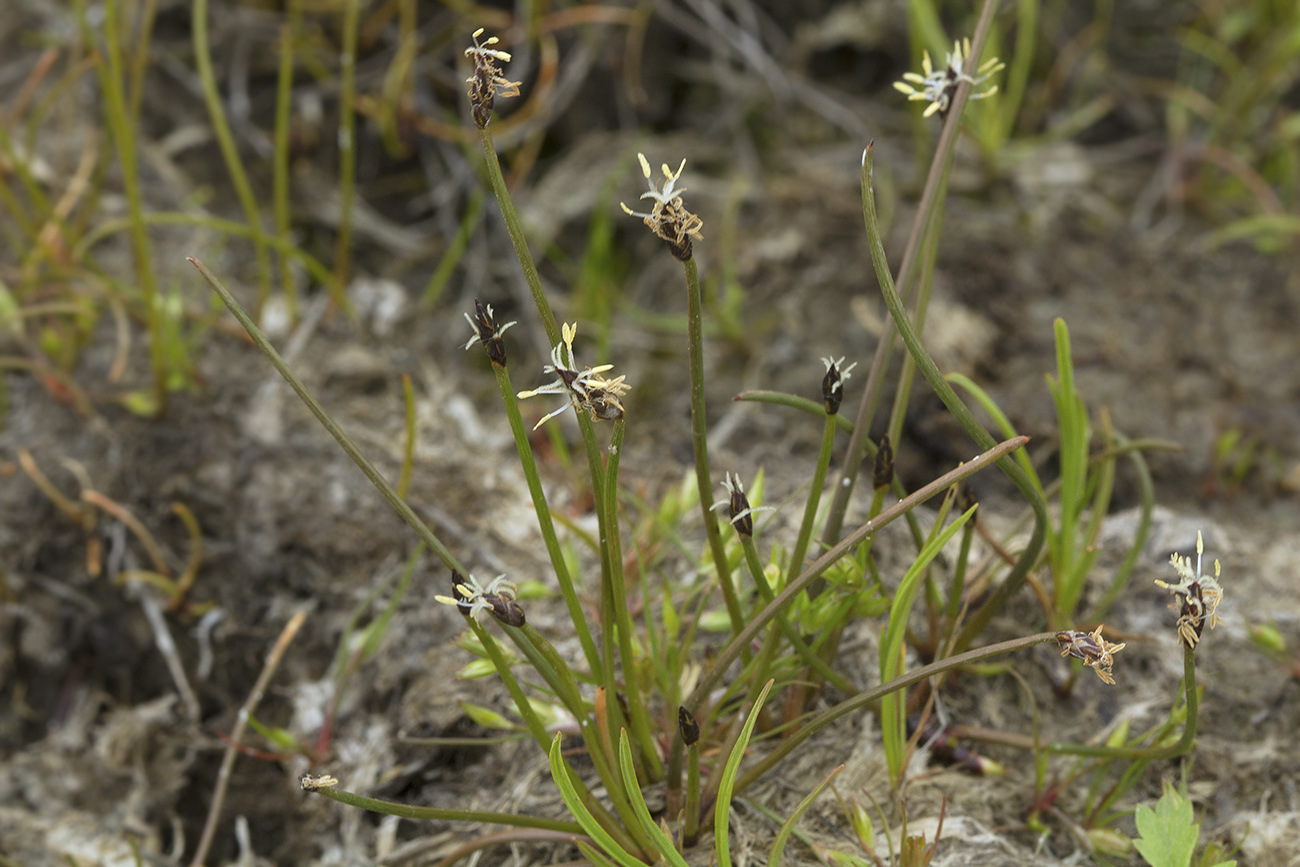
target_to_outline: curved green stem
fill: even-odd
[[[837,541],[861,463],[882,385],[888,370],[895,332],[887,327],[879,340],[854,422],[855,434],[850,440],[843,468],[837,481],[823,534],[823,542],[829,546]],[[927,226],[940,198],[940,181],[955,146],[970,88],[969,81],[960,81],[956,90],[934,154],[904,253],[899,273],[903,293],[910,303],[915,292],[914,267]],[[999,0],[985,0],[974,31],[966,73],[973,76],[992,26]]]
[[[861,175],[864,219],[873,261],[883,297],[905,346],[925,379],[953,416],[982,449],[990,449],[995,441],[962,402],[929,355],[912,325],[894,284],[885,255],[877,221],[873,185],[873,147],[869,146],[864,153]],[[1014,460],[1005,457],[997,464],[1023,494],[1035,512],[1035,525],[1029,542],[1004,582],[988,601],[974,612],[956,639],[955,648],[961,649],[968,646],[1006,602],[1023,584],[1046,539],[1048,520],[1045,503],[1032,481]]]

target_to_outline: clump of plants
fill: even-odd
[[[497,100],[519,93],[500,66],[512,59],[493,37],[472,34],[467,91],[484,165],[552,351],[542,375],[510,365],[508,329],[490,303],[475,302],[466,349],[487,354],[554,575],[581,656],[566,659],[532,623],[511,577],[478,578],[411,509],[300,382],[215,274],[191,260],[279,371],[449,572],[441,601],[460,612],[471,637],[462,643],[499,677],[513,701],[515,724],[544,751],[567,818],[419,807],[382,801],[352,792],[325,768],[302,778],[302,787],[345,804],[406,817],[493,823],[571,841],[594,865],[686,864],[690,850],[707,845],[718,864],[731,864],[731,807],[762,775],[780,768],[811,736],[851,714],[876,713],[889,779],[899,792],[922,738],[937,741],[932,706],[947,676],[995,658],[1048,642],[1109,685],[1119,676],[1116,655],[1126,647],[1100,622],[1125,589],[1145,536],[1145,520],[1105,594],[1089,604],[1084,591],[1119,460],[1131,461],[1143,479],[1147,514],[1152,501],[1140,443],[1091,418],[1074,382],[1068,329],[1057,321],[1057,376],[1048,379],[1061,431],[1058,479],[1044,485],[1007,417],[971,380],[941,373],[922,341],[952,151],[968,99],[988,93],[998,61],[981,59],[995,4],[988,3],[971,39],[957,42],[941,66],[929,61],[900,88],[944,122],[918,212],[899,268],[888,264],[876,216],[872,146],[863,151],[860,177],[866,238],[891,321],[873,360],[822,359],[820,402],[762,391],[742,397],[800,411],[823,426],[822,443],[794,539],[760,539],[762,477],[756,468],[730,468],[720,476],[711,464],[705,408],[704,313],[695,246],[706,242],[707,221],[685,205],[685,160],[658,169],[639,156],[646,189],[624,212],[643,221],[681,265],[688,363],[680,384],[690,392],[694,489],[660,512],[675,523],[693,506],[704,529],[704,549],[690,565],[695,583],[653,585],[645,570],[629,570],[629,496],[618,480],[626,426],[637,422],[623,401],[634,387],[611,361],[586,361],[576,324],[561,323],[544,291],[501,170],[490,126]],[[1186,755],[1193,745],[1199,709],[1194,655],[1223,595],[1217,576],[1202,574],[1198,540],[1197,562],[1175,556],[1176,583],[1160,583],[1173,594],[1185,674],[1164,721],[1142,733],[1120,725],[1100,744],[1044,742],[1036,734],[999,733],[998,742],[1025,749],[1038,773],[1031,829],[1065,828],[1093,851],[1113,840],[1118,802],[1152,762]],[[555,526],[520,404],[537,398],[557,401],[537,425],[573,410],[598,527],[587,558],[572,556]],[[906,490],[893,469],[912,383],[918,372],[972,439],[979,454],[916,490]],[[962,490],[964,480],[996,468],[1023,496],[1027,531],[994,540],[1002,556],[982,563],[971,557],[980,508]],[[878,684],[854,682],[836,654],[846,627],[863,619],[879,627]],[[1042,631],[985,645],[987,626],[1028,586],[1041,606]],[[872,548],[878,531],[900,518],[909,522],[915,553],[902,575],[884,574]],[[832,781],[834,770],[781,822],[766,863],[778,866],[803,812]],[[881,863],[864,811],[848,809],[864,851],[818,855],[846,863]],[[848,527],[848,507],[863,466],[870,466],[868,519]],[[1084,817],[1068,815],[1056,804],[1062,788],[1083,780],[1089,791]],[[879,441],[870,437],[884,383],[893,375],[897,396]],[[901,846],[903,864],[927,863],[937,842],[911,836]],[[842,413],[850,375],[861,364],[867,379],[852,419]],[[724,646],[706,654],[700,626],[710,617],[729,633]],[[972,414],[959,389],[992,417],[997,437]],[[644,791],[663,782],[665,804],[652,811]],[[956,547],[945,582],[935,558]],[[890,372],[895,335],[906,347],[897,370]],[[1051,756],[1068,756],[1072,764],[1048,777]],[[580,771],[568,754],[577,746],[591,761]],[[917,507],[937,497],[938,509],[924,521]],[[822,692],[836,702],[817,712],[812,698]],[[582,600],[598,597],[598,613],[590,621]]]

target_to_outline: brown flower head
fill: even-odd
[[[1097,629],[1091,633],[1074,630],[1057,632],[1055,636],[1063,656],[1072,656],[1083,661],[1085,665],[1092,667],[1102,681],[1109,684],[1115,683],[1112,673],[1113,655],[1126,647],[1125,643],[1111,644],[1102,637],[1103,625],[1098,625]]]
[[[520,82],[510,82],[496,66],[496,61],[509,62],[512,54],[490,47],[499,41],[494,35],[480,44],[478,38],[484,31],[480,28],[472,34],[474,46],[465,50],[465,55],[473,61],[475,71],[466,81],[474,119],[480,129],[486,128],[490,121],[495,97],[498,91],[503,98],[518,96]]]
[[[1176,600],[1167,607],[1179,611],[1180,616],[1176,623],[1181,644],[1190,649],[1196,649],[1206,624],[1212,629],[1219,623],[1217,608],[1223,597],[1222,589],[1217,580],[1221,573],[1221,563],[1216,559],[1214,565],[1214,577],[1201,574],[1202,556],[1204,548],[1202,534],[1198,530],[1196,569],[1192,570],[1190,557],[1183,557],[1177,554],[1171,555],[1171,563],[1181,579],[1176,585],[1156,579],[1156,584],[1174,594]]]
[[[623,203],[619,203],[626,214],[642,218],[645,224],[659,237],[667,242],[673,255],[683,262],[689,260],[693,254],[692,239],[702,240],[702,220],[684,207],[681,197],[686,188],[677,189],[676,184],[684,171],[684,158],[676,172],[672,172],[666,164],[660,166],[665,179],[662,190],[652,179],[650,166],[645,156],[639,152],[638,156],[649,190],[641,195],[640,199],[651,199],[654,203],[649,213],[634,211]]]
[[[557,379],[536,389],[519,392],[517,398],[525,399],[544,394],[560,394],[569,397],[570,403],[546,415],[535,425],[534,430],[572,405],[577,409],[586,409],[594,418],[611,421],[623,418],[625,411],[620,399],[631,387],[624,382],[625,377],[621,375],[613,379],[606,379],[602,374],[614,367],[608,364],[588,368],[578,368],[572,344],[576,334],[576,324],[565,324],[562,328],[563,340],[552,351],[551,364],[544,367],[544,373],[556,373]]]

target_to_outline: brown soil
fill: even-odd
[[[280,629],[300,609],[309,613],[256,715],[314,745],[331,704],[334,658],[353,616],[376,617],[416,540],[261,357],[228,329],[209,331],[196,353],[201,391],[176,396],[160,419],[138,419],[107,398],[147,380],[140,333],[125,381],[107,382],[114,338],[108,325],[80,359],[74,377],[96,400],[94,417],[82,416],[29,375],[5,373],[8,408],[0,438],[0,625],[0,854],[25,865],[189,862],[212,799],[224,743]],[[1047,738],[1085,740],[1128,718],[1137,731],[1159,722],[1177,693],[1181,658],[1157,576],[1204,531],[1207,555],[1223,561],[1224,621],[1197,653],[1205,699],[1194,761],[1153,765],[1119,808],[1150,802],[1185,770],[1204,834],[1242,845],[1239,864],[1300,865],[1296,677],[1252,648],[1248,626],[1273,622],[1294,648],[1300,641],[1300,515],[1294,490],[1300,459],[1300,281],[1293,256],[1202,245],[1209,223],[1135,214],[1159,167],[1161,135],[1140,105],[1085,142],[1023,149],[1013,165],[994,173],[963,148],[946,215],[927,335],[943,369],[963,371],[987,387],[1050,468],[1055,421],[1043,374],[1054,371],[1052,319],[1069,322],[1081,394],[1128,436],[1174,440],[1186,450],[1151,457],[1161,509],[1133,580],[1108,625],[1128,639],[1111,688],[1088,676],[1064,699],[1051,690],[1068,669],[1048,648],[1009,659],[1032,692]],[[592,315],[569,290],[597,213],[616,221],[608,271],[621,281],[608,334],[614,358],[631,383],[622,480],[651,503],[683,479],[690,455],[680,268],[616,203],[638,195],[634,153],[687,166],[688,203],[707,223],[696,253],[702,274],[720,294],[727,269],[744,293],[738,334],[713,333],[706,348],[715,472],[767,470],[769,504],[800,492],[815,459],[821,424],[787,410],[729,400],[740,389],[763,387],[817,396],[822,354],[858,360],[845,411],[855,407],[882,311],[863,237],[857,176],[864,139],[874,136],[892,257],[900,257],[917,195],[911,119],[887,84],[904,66],[904,17],[863,3],[879,34],[834,33],[829,5],[767,69],[683,35],[671,10],[651,29],[642,80],[650,101],[634,113],[600,50],[552,119],[541,158],[518,193],[538,251],[554,243],[543,275],[561,316]],[[362,136],[361,192],[377,216],[357,237],[357,270],[381,280],[352,290],[364,320],[357,326],[320,301],[293,336],[295,370],[384,472],[395,478],[404,444],[400,374],[415,385],[419,446],[408,500],[475,573],[548,581],[547,566],[493,381],[479,352],[464,353],[464,312],[478,296],[521,324],[508,335],[515,388],[537,384],[547,350],[491,204],[445,294],[432,309],[415,304],[477,182],[454,172],[468,163],[446,142],[420,140],[424,162],[387,159],[368,128]],[[448,591],[445,570],[425,557],[378,653],[357,672],[337,709],[324,762],[238,757],[209,863],[433,863],[482,830],[369,815],[298,791],[301,772],[331,772],[350,790],[411,803],[562,814],[543,757],[529,741],[485,748],[429,747],[408,738],[481,736],[456,700],[509,709],[496,678],[459,682],[461,617],[432,598]],[[1086,782],[1064,788],[1043,838],[1024,828],[1033,796],[1033,764],[1025,753],[989,748],[1008,775],[984,779],[916,760],[905,800],[914,830],[932,830],[943,797],[948,811],[935,864],[1075,864],[1086,857],[1067,823],[1081,821]],[[178,574],[192,548],[171,503],[184,503],[202,526],[203,558],[191,599],[221,613],[214,624],[182,612],[163,615],[192,703],[168,669],[145,589],[113,580],[124,571],[153,568],[135,537],[105,514],[89,533],[62,514],[17,465],[21,448],[74,500],[84,483],[124,506],[156,537],[169,568]],[[747,795],[753,803],[785,813],[835,764],[846,764],[836,789],[884,804],[897,831],[874,716],[828,730]],[[145,139],[152,144],[207,117],[188,87],[185,10],[163,4],[157,40],[168,53],[146,90]],[[186,229],[154,233],[158,273],[200,311],[209,293],[183,257],[196,254],[252,299],[250,249]],[[912,488],[971,455],[972,447],[922,385],[913,400],[899,470]],[[152,161],[143,181],[151,208],[173,209],[206,184],[219,185],[213,210],[236,217],[217,150],[208,140]],[[1009,676],[956,678],[942,696],[951,722],[1029,733],[1031,699]],[[270,17],[217,3],[219,63],[251,62],[256,124],[269,129]],[[0,11],[0,47],[23,76],[36,58],[29,35],[67,22],[30,0]],[[1122,469],[1095,581],[1106,582],[1133,531],[1136,481]],[[1227,486],[1211,461],[1217,437],[1237,428],[1265,455],[1242,485]],[[775,826],[746,804],[735,811],[737,864],[763,863]],[[584,527],[592,518],[578,487],[539,438],[554,506]],[[823,846],[856,852],[834,799],[823,797],[801,824]],[[579,857],[568,844],[520,842],[487,850],[485,863],[557,863]],[[879,623],[846,636],[843,669],[862,683],[873,677]],[[60,170],[98,119],[93,98],[65,113],[67,143],[42,153]],[[990,527],[1008,526],[1018,508],[1006,483],[989,473],[975,481]],[[529,601],[528,618],[567,654],[578,654],[556,600]],[[305,245],[329,244],[329,209],[308,195],[295,205]],[[1028,597],[989,630],[994,641],[1041,628]],[[333,185],[332,153],[323,145],[296,178],[300,190]],[[130,254],[123,236],[96,248],[103,266],[130,280]],[[423,168],[434,201],[390,192]],[[763,532],[787,539],[800,507],[788,504]],[[450,101],[447,51],[427,95]],[[600,328],[585,320],[578,351],[594,358]],[[879,543],[887,577],[901,547],[889,532]],[[787,860],[815,863],[804,843],[791,842]],[[698,517],[684,524],[686,545],[699,549]],[[562,57],[591,49],[566,35]],[[377,60],[361,74],[372,86],[385,67]],[[20,264],[4,253],[0,281]]]

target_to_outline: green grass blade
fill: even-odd
[[[896,590],[885,635],[881,643],[880,662],[882,683],[886,683],[898,676],[902,669],[903,644],[908,616],[927,566],[952,537],[974,514],[976,507],[972,507],[955,520],[941,533],[926,544],[911,566]],[[891,780],[896,786],[901,776],[906,743],[904,699],[899,692],[891,692],[881,698],[881,733]]]
[[[761,708],[775,681],[769,680],[755,701],[726,765],[718,791],[715,813],[715,841],[716,863],[720,865],[731,865],[728,835],[730,805],[738,771]]]
[[[672,841],[654,821],[641,794],[640,785],[637,779],[627,731],[623,728],[620,732],[618,755],[620,771],[626,794],[643,829],[655,847],[672,867],[688,867],[687,862],[677,850]]]
[[[787,841],[794,830],[796,823],[825,789],[842,770],[846,767],[842,764],[833,770],[801,801],[783,823],[771,848],[766,867],[779,867]]]
[[[644,862],[638,859],[619,846],[615,841],[596,820],[580,799],[569,775],[569,769],[561,754],[561,746],[562,734],[556,733],[549,754],[549,761],[553,779],[567,807],[585,833],[622,867],[645,867]]]

